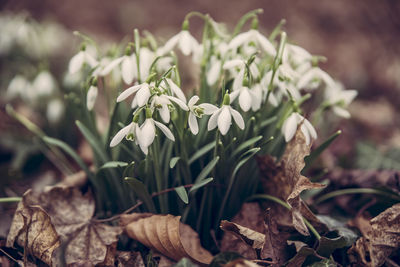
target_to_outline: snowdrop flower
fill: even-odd
[[[150,86],[147,82],[137,85],[128,88],[118,96],[117,101],[118,102],[120,102],[124,100],[134,93],[136,93],[136,95],[133,100],[132,103],[132,108],[134,108],[137,106],[141,107],[145,105],[148,101],[151,95]]]
[[[33,89],[37,95],[39,97],[48,96],[52,94],[57,89],[57,85],[55,80],[51,74],[47,71],[41,71],[36,77],[33,82],[32,85]]]
[[[239,34],[231,40],[228,46],[229,49],[234,51],[239,47],[244,45],[248,45],[251,42],[253,42],[266,53],[270,55],[271,56],[275,56],[276,54],[276,50],[275,48],[266,37],[259,33],[259,31],[255,29],[252,29],[247,32]]]
[[[64,113],[64,103],[59,99],[51,99],[47,106],[46,112],[46,116],[50,123],[58,123]]]
[[[221,70],[221,60],[219,60],[216,56],[212,55],[210,61],[210,67],[207,73],[207,84],[211,86],[215,84],[217,81],[219,77]]]
[[[344,89],[343,85],[339,82],[335,82],[336,86],[337,87],[330,87],[326,88],[325,94],[325,98],[326,100],[332,108],[333,111],[337,116],[345,118],[350,118],[350,112],[345,109],[354,99],[357,95],[357,91],[355,90],[344,90]]]
[[[25,91],[26,92],[29,91],[31,86],[30,82],[20,75],[16,75],[11,81],[7,89],[6,97],[10,100],[19,96],[23,96]]]
[[[98,61],[85,49],[80,51],[76,54],[76,55],[72,57],[69,63],[69,71],[72,75],[73,74],[79,71],[85,63],[89,65],[92,68],[96,67],[98,65]]]
[[[167,138],[173,141],[175,141],[175,139],[171,131],[168,127],[152,118],[152,111],[150,108],[146,108],[146,119],[140,128],[140,132],[139,137],[137,141],[142,151],[147,155],[148,153],[148,148],[153,142],[155,138],[156,133],[156,129],[155,126],[157,126],[163,133]]]
[[[296,45],[290,44],[287,43],[283,52],[282,61],[283,65],[289,65],[302,74],[305,69],[309,69],[311,66],[312,56],[308,51],[301,47]]]
[[[163,94],[159,95],[154,95],[152,99],[151,104],[150,106],[158,109],[161,117],[164,122],[167,123],[170,121],[170,107],[172,106],[172,102],[176,103],[183,110],[187,111],[189,110],[185,103],[179,99],[175,97]]]
[[[119,144],[122,140],[124,137],[128,140],[135,141],[136,144],[138,144],[138,139],[140,135],[140,128],[137,122],[139,118],[139,116],[135,116],[132,122],[128,125],[121,129],[113,138],[110,143],[110,147],[114,147]]]
[[[115,59],[108,64],[100,73],[100,75],[104,76],[108,75],[111,71],[119,65],[121,64],[121,70],[122,78],[125,83],[126,84],[130,84],[134,81],[133,80],[137,74],[137,69],[136,65],[135,56],[133,55],[126,55],[130,52],[128,51],[127,50],[127,54],[121,57]]]
[[[297,88],[299,89],[306,88],[315,89],[319,86],[321,82],[324,82],[326,86],[335,86],[335,83],[331,76],[324,71],[317,67],[313,67],[315,68],[312,68],[308,71],[301,77],[297,83]]]
[[[311,138],[316,139],[317,138],[317,134],[314,128],[310,122],[298,113],[294,112],[287,118],[283,124],[282,128],[282,132],[284,135],[285,141],[288,142],[293,138],[297,130],[299,124],[301,125],[300,128],[306,140],[306,144],[309,145],[311,142]]]
[[[223,100],[223,104],[222,107],[213,112],[213,113],[209,120],[208,125],[208,131],[210,131],[214,129],[218,126],[219,131],[222,135],[226,135],[232,123],[232,117],[240,129],[243,130],[245,126],[244,121],[242,117],[239,112],[233,109],[230,105],[230,97],[228,93],[226,93]]]
[[[91,85],[87,93],[87,97],[86,102],[87,108],[90,112],[92,110],[95,104],[98,93],[98,87],[95,85]]]
[[[191,97],[191,98],[188,103],[189,113],[188,120],[189,128],[192,133],[192,134],[197,135],[199,130],[198,125],[198,123],[196,117],[201,118],[204,114],[209,115],[210,115],[217,111],[218,109],[217,107],[211,104],[207,103],[203,103],[199,105],[194,105],[198,102],[199,98],[199,97],[195,95],[195,96]]]
[[[188,21],[184,21],[183,24],[182,31],[177,34],[167,41],[166,43],[159,51],[160,54],[163,55],[171,51],[177,46],[178,46],[182,53],[186,56],[190,55],[192,53],[196,53],[200,46],[196,39],[192,36],[188,30]]]

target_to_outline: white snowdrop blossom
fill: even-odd
[[[144,106],[148,101],[151,95],[150,86],[147,82],[137,85],[128,88],[118,96],[117,101],[118,102],[120,102],[124,100],[134,93],[136,93],[136,94],[132,102],[132,108]]]
[[[31,85],[29,81],[24,77],[20,75],[16,75],[11,81],[7,89],[6,97],[10,100],[20,96],[23,97],[24,97],[24,93],[30,90]]]
[[[194,54],[199,50],[200,46],[196,39],[192,36],[188,30],[183,30],[177,34],[167,41],[165,45],[161,48],[160,47],[159,53],[160,55],[164,55],[168,53],[173,50],[176,46],[178,46],[182,53],[186,56],[190,55],[192,53]]]
[[[103,69],[100,73],[101,76],[105,76],[109,74],[113,69],[120,65],[121,65],[121,72],[122,78],[126,85],[127,84],[131,84],[136,76],[137,76],[137,69],[136,65],[135,56],[133,55],[124,55],[124,56],[117,58],[113,60],[105,67]]]
[[[317,134],[314,128],[310,122],[297,112],[293,112],[284,122],[282,128],[282,132],[284,136],[286,142],[289,142],[294,136],[297,130],[299,124],[300,126],[301,124],[300,128],[306,140],[306,144],[308,145],[311,143],[311,139],[315,139],[317,138]]]
[[[120,143],[123,139],[124,138],[129,139],[127,140],[135,141],[136,144],[138,144],[138,142],[137,140],[140,136],[140,128],[136,120],[136,122],[135,123],[136,118],[134,118],[134,121],[120,130],[113,138],[110,143],[110,147],[114,147]]]
[[[275,48],[267,38],[261,34],[258,30],[252,29],[248,31],[243,33],[239,34],[231,40],[228,46],[229,50],[235,50],[239,47],[244,45],[248,45],[250,42],[254,42],[263,51],[271,56],[275,56],[276,54],[276,50]]]
[[[335,81],[336,86],[334,87],[327,87],[325,91],[325,98],[331,107],[334,113],[338,116],[344,118],[350,118],[350,113],[346,109],[348,106],[353,100],[357,95],[357,91],[355,90],[344,90],[344,89],[343,85],[339,82]]]
[[[186,97],[183,92],[181,88],[169,78],[165,78],[167,79],[161,81],[160,86],[161,88],[168,89],[168,86],[171,90],[173,95],[177,96],[180,100],[186,103]]]
[[[208,103],[203,103],[198,105],[194,105],[198,102],[199,98],[199,97],[195,95],[195,96],[191,97],[188,103],[189,113],[188,118],[188,122],[189,128],[193,135],[197,135],[199,131],[198,123],[196,117],[201,118],[204,114],[206,115],[210,115],[219,109],[217,107],[213,105]]]
[[[171,96],[163,94],[159,95],[154,95],[151,101],[151,103],[150,107],[154,107],[154,108],[158,109],[160,115],[162,119],[167,124],[170,120],[170,109],[173,105],[172,102],[176,103],[181,109],[187,111],[189,110],[186,104],[178,98]]]
[[[95,68],[98,64],[98,61],[86,50],[82,50],[72,57],[69,63],[69,71],[72,75],[73,74],[77,72],[82,68],[85,63],[89,65],[91,68]]]
[[[161,130],[166,137],[172,141],[175,141],[174,135],[168,127],[152,118],[152,112],[150,108],[146,108],[146,119],[140,128],[140,133],[138,137],[137,141],[140,147],[144,154],[148,155],[148,148],[154,141],[156,134],[156,126]]]
[[[43,97],[48,96],[54,93],[57,88],[57,85],[55,80],[51,74],[47,71],[41,71],[36,77],[33,82],[32,85],[33,89],[37,95],[39,97]]]
[[[50,123],[58,123],[62,117],[64,113],[65,107],[63,101],[62,101],[59,99],[53,99],[48,102],[46,112],[46,116]]]
[[[297,86],[298,89],[306,88],[311,89],[315,89],[323,82],[326,86],[330,87],[334,87],[335,86],[335,82],[331,76],[324,71],[317,67],[313,67],[305,73],[302,76],[298,81]]]
[[[242,130],[244,129],[245,125],[244,121],[240,113],[232,108],[230,105],[230,99],[229,94],[225,94],[222,107],[213,112],[208,122],[208,131],[210,131],[214,129],[218,126],[218,128],[221,134],[224,135],[228,132],[232,123],[232,116],[237,126]]]
[[[91,85],[87,93],[86,105],[88,110],[92,110],[95,104],[97,98],[98,92],[98,87],[94,85]]]

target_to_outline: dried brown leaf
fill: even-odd
[[[264,246],[265,239],[265,235],[262,233],[255,231],[251,229],[229,221],[223,220],[222,222],[221,220],[220,228],[224,231],[228,233],[230,233],[241,239],[243,242],[249,246],[254,249],[258,257],[260,257],[260,255],[261,251]]]
[[[139,252],[129,251],[119,251],[118,250],[116,259],[118,267],[145,267],[145,265],[141,256]]]
[[[396,204],[383,212],[374,218],[370,220],[371,230],[367,232],[364,236],[357,240],[356,244],[352,246],[349,252],[352,255],[356,255],[358,259],[358,263],[367,266],[379,266],[383,265],[392,252],[399,249],[400,245],[400,204]]]
[[[286,201],[292,208],[290,215],[290,221],[298,232],[304,235],[309,235],[308,229],[304,223],[303,218],[304,217],[322,226],[322,224],[306,206],[301,199],[300,195],[302,191],[310,189],[323,188],[325,185],[313,183],[307,178],[300,174],[305,165],[304,158],[305,156],[309,155],[311,145],[307,145],[303,133],[298,129],[293,139],[288,143],[284,154],[280,163],[276,164],[270,157],[258,158],[258,162],[263,176],[263,186],[265,191],[270,194]],[[279,220],[281,224],[287,222],[287,218],[285,218],[285,214],[289,214],[281,207],[273,206],[276,214],[282,214]]]
[[[264,215],[258,203],[254,202],[250,203],[244,203],[241,208],[239,212],[231,221],[235,223],[250,229],[258,232],[262,232],[265,230],[264,221]],[[247,245],[239,238],[231,234],[224,234],[221,243],[221,251],[232,251],[237,253],[248,259],[254,259],[257,257],[256,252],[252,248]]]
[[[180,216],[164,215],[148,215],[145,217],[135,214],[131,214],[129,215],[125,215],[122,219],[125,231],[128,235],[130,237],[140,242],[146,246],[156,250],[168,257],[177,261],[186,256],[197,263],[208,264],[212,261],[212,257],[211,253],[201,247],[200,241],[197,233],[187,225],[180,222]]]
[[[117,236],[121,233],[121,229],[96,222],[92,220],[95,210],[95,203],[90,193],[83,195],[78,188],[64,187],[53,187],[46,192],[40,193],[34,192],[30,190],[24,194],[23,199],[18,207],[14,217],[13,222],[7,241],[7,246],[12,246],[16,240],[19,245],[26,247],[28,252],[31,252],[34,256],[51,265],[57,265],[61,260],[59,255],[64,255],[63,257],[68,265],[94,265],[99,264],[112,265],[115,257],[116,244],[118,240]],[[59,238],[63,246],[60,246],[60,241],[53,247],[47,247],[44,241],[37,241],[43,231],[41,230],[35,230],[30,222],[33,222],[44,229],[44,225],[49,229],[45,234]],[[36,243],[42,244],[38,252],[34,252]],[[39,206],[42,212],[37,213]],[[29,237],[24,239],[24,235]],[[40,214],[39,218],[36,214]]]
[[[264,244],[261,253],[261,259],[271,259],[276,265],[281,266],[285,262],[286,262],[289,256],[288,253],[287,240],[290,234],[286,232],[280,232],[278,229],[277,224],[275,220],[270,213],[270,209],[267,209],[265,217],[265,229],[266,227]]]

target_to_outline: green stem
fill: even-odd
[[[289,204],[278,198],[267,194],[256,194],[249,198],[247,201],[258,199],[269,200],[279,204],[288,209],[288,210],[292,210],[291,206]],[[306,225],[309,229],[319,241],[321,237],[321,236],[307,219],[303,217],[303,220]]]
[[[370,188],[352,188],[348,189],[344,189],[331,192],[317,199],[314,203],[315,204],[319,204],[331,198],[332,198],[343,195],[350,194],[374,194],[383,196],[388,197],[394,200],[399,201],[400,201],[400,196],[376,189]]]

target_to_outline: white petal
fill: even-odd
[[[316,139],[317,138],[317,134],[315,129],[311,123],[306,119],[304,119],[303,124],[307,129],[310,135],[313,139]]]
[[[182,101],[186,103],[186,98],[182,90],[178,87],[179,86],[175,84],[172,80],[168,78],[167,80],[168,84],[169,85],[171,89],[173,94],[174,94]]]
[[[189,108],[191,108],[198,102],[199,98],[197,95],[192,96],[189,100],[188,105]]]
[[[189,127],[191,131],[194,134],[192,135],[197,135],[198,131],[199,131],[198,126],[197,120],[195,115],[193,113],[189,113],[188,121]]]
[[[204,114],[208,115],[212,114],[218,110],[219,109],[215,106],[211,104],[207,103],[203,103],[198,106],[204,109]]]
[[[188,111],[189,109],[187,105],[182,101],[179,99],[175,97],[165,95],[165,97],[174,102],[183,110]]]
[[[355,90],[346,90],[342,92],[341,91],[341,96],[345,103],[345,105],[349,105],[357,95],[359,93]]]
[[[83,51],[80,51],[79,53],[72,57],[69,63],[69,71],[72,75],[73,74],[80,70],[84,62],[84,56]]]
[[[269,95],[269,100],[268,98],[269,103],[275,107],[279,106],[278,105],[278,103],[277,98],[276,98],[274,93],[272,91]]]
[[[167,105],[162,105],[161,109],[159,111],[161,117],[164,122],[167,123],[170,121],[170,113]]]
[[[217,111],[213,113],[208,122],[208,131],[210,131],[216,128],[218,124],[218,118],[221,111],[221,109],[217,110]]]
[[[218,80],[221,68],[221,61],[218,60],[218,61],[213,64],[207,73],[207,82],[209,86],[214,85],[217,80]]]
[[[134,78],[135,74],[135,66],[133,61],[131,57],[125,56],[122,62],[121,68],[122,76],[123,79],[126,84],[131,84]]]
[[[252,30],[256,32],[255,35],[257,41],[262,49],[267,53],[272,56],[275,56],[276,52],[275,48],[268,39],[257,31],[256,30]]]
[[[132,124],[133,123],[131,123],[120,130],[113,138],[110,143],[110,147],[113,147],[120,143],[124,137],[128,134],[131,128]]]
[[[232,108],[233,107],[229,107],[230,111],[231,114],[235,122],[242,131],[245,127],[245,124],[243,119],[240,113]]]
[[[223,69],[227,70],[230,69],[237,67],[239,67],[239,65],[242,69],[244,65],[245,64],[243,60],[239,59],[235,59],[227,61],[226,61],[223,66]]]
[[[89,54],[90,53],[84,52],[84,61],[92,68],[93,68],[98,65],[98,61]]]
[[[142,126],[141,125],[140,133],[140,137],[138,138],[138,142],[141,147],[146,147],[150,146],[153,142],[155,137],[155,129],[154,120],[152,119],[146,119]]]
[[[237,90],[241,88],[242,87],[243,87],[244,72],[245,70],[246,69],[242,68],[239,73],[238,73],[234,79],[234,81],[232,87],[233,90]]]
[[[238,47],[245,43],[249,41],[249,38],[251,34],[251,32],[246,32],[238,35],[231,40],[228,46],[228,49],[233,49],[234,51]]]
[[[167,138],[173,141],[175,141],[175,139],[171,131],[168,127],[161,123],[156,121],[154,121],[155,125],[162,131]]]
[[[225,135],[228,131],[230,127],[232,118],[231,119],[231,114],[229,108],[229,106],[223,106],[221,110],[220,114],[218,118],[218,127],[222,135]]]
[[[247,87],[243,87],[245,88],[241,89],[241,92],[239,96],[239,104],[242,110],[246,112],[251,108],[252,99],[250,93],[249,94],[249,90]]]
[[[179,41],[179,47],[182,52],[185,56],[188,56],[192,51],[191,47],[191,42],[190,33],[186,30],[185,30],[181,32],[181,35]]]
[[[118,102],[120,102],[124,100],[134,93],[140,89],[142,85],[136,85],[128,88],[118,96],[117,101]]]
[[[95,86],[91,86],[88,91],[87,96],[87,108],[89,111],[93,109],[94,105],[95,104],[98,93],[98,88]]]
[[[348,119],[349,117],[350,119],[351,115],[348,111],[341,107],[334,106],[332,109],[333,109],[333,111],[337,116]]]
[[[101,76],[103,76],[107,75],[117,66],[121,63],[124,58],[125,57],[120,57],[118,58],[113,60],[106,66],[104,68],[101,72]]]
[[[240,90],[237,90],[233,91],[233,92],[229,94],[230,98],[230,103],[234,103],[232,102],[238,97],[241,92]]]
[[[137,97],[137,103],[139,107],[140,107],[144,106],[147,102],[151,94],[150,91],[149,86],[147,83],[143,83],[140,89],[137,93],[135,97],[136,99]]]
[[[177,44],[179,40],[181,32],[180,32],[167,41],[163,47],[158,51],[159,55],[163,55],[172,51]]]
[[[296,132],[298,123],[296,113],[292,113],[285,121],[282,127],[282,129],[285,139],[286,142],[289,142],[294,136]]]

